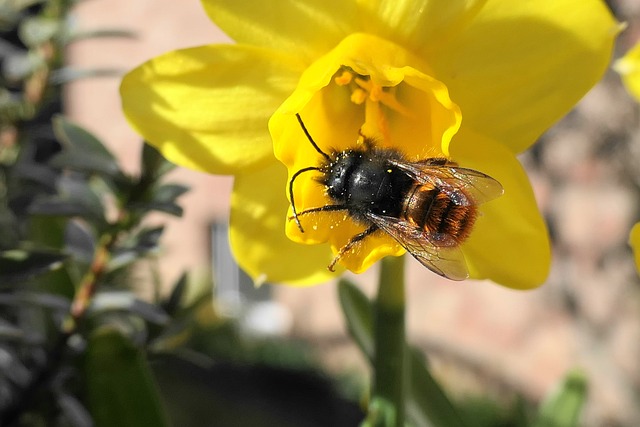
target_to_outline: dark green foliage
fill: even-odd
[[[154,209],[180,215],[176,200],[188,190],[183,186],[160,183],[162,162],[156,161],[152,173],[138,177],[125,175],[114,158],[99,140],[86,131],[59,116],[53,121],[59,144],[53,155],[40,158],[27,150],[20,152],[15,161],[5,163],[0,184],[6,190],[0,204],[2,235],[0,257],[0,348],[7,360],[0,371],[0,420],[2,425],[39,425],[55,418],[57,425],[162,425],[165,418],[157,387],[148,368],[145,348],[173,321],[161,306],[138,299],[127,282],[127,267],[156,252],[163,231],[162,227],[148,228],[140,225],[145,215]],[[110,221],[105,214],[109,200],[115,200],[118,216]],[[85,288],[95,297],[82,301],[77,298]],[[74,298],[81,306],[75,315],[71,309]],[[24,139],[24,147],[33,147],[32,140]],[[145,149],[147,159],[153,156]]]
[[[0,92],[0,130],[5,142],[0,151],[0,352],[3,362],[0,367],[0,425],[87,426],[91,425],[162,425],[163,411],[147,360],[147,348],[174,321],[158,304],[142,301],[136,297],[128,280],[127,268],[157,250],[163,227],[145,228],[140,224],[147,213],[156,210],[176,215],[183,213],[176,200],[188,190],[184,186],[159,182],[171,167],[154,149],[144,147],[141,176],[129,176],[123,173],[115,157],[95,136],[58,114],[61,108],[59,87],[47,84],[47,77],[61,72],[63,45],[73,39],[66,26],[70,2],[13,1],[0,5],[1,56],[3,61]],[[28,95],[22,92],[30,81],[42,78],[42,91]],[[51,56],[40,56],[42,45],[48,45]],[[106,209],[118,212],[115,218],[107,218]],[[171,325],[176,333],[184,328]],[[122,420],[133,415],[128,424]],[[126,407],[124,400],[135,402]],[[110,396],[108,402],[99,396]]]

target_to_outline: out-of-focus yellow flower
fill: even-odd
[[[413,160],[445,155],[463,167],[474,168],[497,179],[505,189],[504,196],[484,205],[474,230],[462,248],[472,278],[487,278],[513,288],[532,288],[544,282],[550,265],[550,248],[546,227],[538,210],[529,181],[516,157],[562,116],[598,81],[607,67],[618,26],[602,0],[540,0],[533,2],[506,0],[428,0],[408,1],[326,0],[253,2],[248,0],[202,0],[209,17],[239,44],[205,46],[171,52],[149,61],[125,76],[121,88],[124,112],[134,127],[170,160],[180,165],[210,173],[235,175],[231,212],[231,245],[239,264],[256,279],[297,284],[315,283],[331,277],[326,268],[336,250],[362,227],[347,218],[336,223],[335,216],[307,216],[314,224],[301,233],[290,220],[284,229],[289,205],[285,191],[292,174],[302,168],[317,165],[321,159],[299,127],[294,114],[299,113],[318,144],[325,150],[353,148],[359,132],[378,137],[382,145],[399,149]],[[382,257],[404,252],[389,236],[369,237],[357,253],[344,259],[345,268],[360,272]],[[294,194],[298,210],[326,205],[329,201],[311,174],[299,175]]]
[[[638,273],[640,273],[640,223],[636,223],[632,228],[629,239],[629,243],[634,253],[635,262]]]
[[[615,62],[613,68],[620,74],[627,90],[640,102],[640,43],[637,43],[634,47],[627,52],[624,56]],[[636,223],[632,228],[629,239],[629,244],[633,249],[637,271],[640,273],[640,223]]]
[[[640,100],[640,43],[638,43],[624,55],[625,56],[617,60],[614,64],[613,68],[620,74],[627,89],[639,102]]]

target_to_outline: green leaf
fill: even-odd
[[[376,398],[371,401],[366,418],[362,423],[360,427],[396,427],[396,409],[392,403],[382,398]]]
[[[16,51],[7,55],[4,59],[2,70],[3,72],[3,77],[11,81],[21,81],[32,75],[36,70],[41,69],[46,65],[46,63],[42,56],[30,51]],[[6,98],[2,100],[3,107],[8,106],[6,102],[11,100]]]
[[[89,173],[96,173],[108,176],[115,176],[122,175],[117,160],[109,150],[103,145],[101,141],[84,129],[72,123],[62,116],[57,116],[53,121],[55,135],[63,144],[64,149],[50,160],[50,165],[61,168],[66,168]]]
[[[62,418],[68,423],[63,425],[67,425],[71,427],[89,427],[93,425],[93,422],[89,413],[80,401],[74,396],[64,393],[59,393],[57,396],[57,402],[62,414]]]
[[[85,221],[73,219],[66,222],[64,230],[65,244],[65,249],[69,254],[73,256],[76,261],[83,263],[89,264],[93,259],[97,244],[95,233]]]
[[[112,255],[110,260],[109,260],[107,269],[110,273],[126,267],[132,264],[138,260],[142,256],[134,249],[117,249]]]
[[[9,31],[14,28],[15,24],[24,16],[23,10],[35,4],[43,2],[45,0],[15,0],[11,1],[3,0],[0,3],[0,30],[5,31]]]
[[[183,208],[175,203],[173,202],[168,202],[150,201],[152,202],[140,203],[136,202],[134,203],[130,203],[126,206],[132,210],[144,213],[151,211],[156,211],[166,213],[177,217],[181,217],[183,213]]]
[[[20,240],[20,235],[17,218],[4,204],[0,204],[0,249],[4,249],[15,248],[18,244]]]
[[[147,228],[143,228],[136,234],[135,239],[135,249],[139,251],[142,254],[156,249],[159,245],[159,241],[164,231],[164,226],[157,226],[159,227]]]
[[[155,324],[164,325],[168,324],[170,318],[166,312],[159,306],[138,299],[132,292],[126,291],[110,291],[108,292],[102,292],[95,295],[88,310],[91,315],[102,313],[115,312],[123,312],[135,315],[147,321]]]
[[[63,23],[54,19],[41,16],[25,18],[19,28],[18,33],[21,40],[26,46],[35,47],[56,37],[63,28]]]
[[[66,67],[55,70],[51,74],[49,80],[51,84],[59,85],[83,79],[105,77],[121,77],[124,73],[122,69],[116,68],[105,68],[79,69]]]
[[[28,237],[30,241],[38,245],[62,250],[66,246],[65,237],[65,230],[68,222],[67,218],[63,218],[58,216],[40,215],[30,215],[29,220]]]
[[[151,228],[142,228],[136,235],[129,236],[128,241],[124,242],[121,247],[116,250],[108,264],[107,271],[114,271],[126,267],[144,256],[158,249],[159,245],[159,241],[162,236],[164,230],[163,226]]]
[[[113,28],[114,29],[102,29],[87,31],[80,31],[68,32],[64,40],[65,43],[69,43],[82,40],[100,38],[120,38],[137,39],[137,33],[129,30]]]
[[[161,427],[169,425],[152,372],[143,352],[117,330],[112,328],[106,328],[97,331],[90,337],[84,363],[89,408],[97,427]]]
[[[20,328],[12,325],[3,321],[0,321],[0,339],[5,343],[12,341],[23,341],[25,336],[24,331]],[[0,302],[5,302],[0,299]]]
[[[66,198],[57,196],[53,196],[36,200],[29,206],[28,212],[32,215],[63,216],[73,216],[90,217],[92,209],[83,202],[79,201],[70,200]]]
[[[406,393],[406,407],[407,415],[412,424],[418,427],[432,426],[443,427],[460,427],[466,425],[462,417],[452,402],[442,388],[431,374],[420,351],[414,348],[408,348],[406,353],[408,358],[407,379],[408,389]],[[374,354],[373,324],[374,320],[373,304],[360,289],[350,282],[343,279],[339,282],[339,298],[349,331],[359,348],[369,360],[373,360]]]
[[[162,303],[162,307],[166,313],[172,316],[178,312],[182,305],[185,295],[187,289],[188,281],[188,276],[184,272],[174,286],[168,298]]]
[[[587,380],[583,372],[577,370],[573,370],[568,373],[555,390],[548,394],[541,405],[537,421],[533,427],[573,427],[578,426],[580,418],[581,411],[587,396]]]
[[[92,220],[97,222],[100,226],[106,224],[106,220],[104,216],[104,209],[101,198],[91,186],[89,182],[83,179],[78,179],[77,174],[75,179],[70,176],[64,176],[60,178],[58,188],[59,194],[53,196],[37,198],[29,207],[29,214],[56,216],[78,216]]]
[[[468,425],[475,427],[530,427],[529,417],[526,411],[525,403],[522,397],[517,396],[508,403],[496,398],[490,394],[479,394],[473,393],[462,398],[462,401],[457,401],[457,410],[461,414]]]
[[[426,364],[425,359],[421,351],[415,348],[409,348],[408,353],[409,362],[408,373],[408,385],[406,407],[408,418],[417,426],[459,427],[466,425],[461,415],[436,380],[431,374]]]
[[[164,202],[173,202],[179,197],[189,191],[190,187],[178,184],[166,184],[160,186],[154,191],[153,196],[153,201]]]
[[[175,168],[175,165],[166,160],[160,153],[159,151],[150,145],[145,143],[142,146],[141,164],[142,178],[154,181],[173,169]]]
[[[67,256],[57,253],[19,250],[15,249],[0,252],[0,284],[23,281],[41,274],[55,269],[61,266]]]
[[[69,299],[59,295],[40,292],[23,292],[19,291],[13,293],[0,295],[0,301],[2,304],[26,306],[32,306],[60,311],[68,311],[72,302]]]
[[[373,325],[373,314],[372,303],[362,291],[354,284],[344,279],[340,279],[338,286],[338,291],[340,303],[343,311],[349,332],[364,355],[371,361],[374,354]]]

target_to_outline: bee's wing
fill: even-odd
[[[436,186],[447,192],[453,196],[459,195],[459,197],[453,197],[457,204],[462,205],[483,203],[494,199],[502,195],[504,191],[502,185],[495,179],[483,173],[473,169],[463,168],[450,164],[438,165],[440,164],[432,164],[427,161],[423,162],[406,162],[392,161],[394,165],[409,175],[419,183],[424,184],[428,183]],[[455,191],[458,189],[471,196],[473,200],[469,200]]]
[[[367,218],[380,229],[388,234],[397,241],[423,265],[435,273],[452,280],[463,280],[469,277],[464,256],[455,241],[449,235],[428,233],[419,228],[397,218],[368,213]]]

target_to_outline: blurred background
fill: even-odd
[[[411,259],[408,280],[408,323],[410,339],[421,346],[437,365],[442,380],[460,392],[514,389],[539,400],[570,367],[583,367],[590,378],[590,403],[585,417],[595,425],[640,424],[640,289],[627,239],[631,225],[640,218],[640,119],[638,107],[625,91],[618,76],[611,71],[564,120],[546,134],[521,160],[527,168],[554,241],[554,269],[547,283],[536,291],[516,292],[485,282],[451,283],[427,272]],[[168,284],[184,270],[217,277],[224,274],[235,275],[235,281],[219,280],[215,283],[229,283],[229,289],[215,289],[224,302],[243,304],[244,321],[263,331],[308,339],[330,371],[358,371],[365,367],[346,334],[333,283],[302,289],[274,285],[254,292],[249,279],[231,267],[225,239],[231,179],[178,169],[171,178],[192,188],[182,199],[184,217],[170,221],[162,241],[161,269]],[[144,0],[96,0],[80,4],[72,14],[81,28],[118,27],[136,32],[136,40],[90,40],[70,46],[69,61],[78,68],[115,67],[127,70],[165,51],[230,40],[207,19],[198,1]],[[117,78],[80,80],[67,86],[65,107],[71,118],[103,139],[128,168],[135,168],[140,139],[128,126],[120,110]],[[629,24],[619,40],[616,56],[623,54],[640,36],[640,3],[633,0],[609,1],[616,18]],[[377,277],[373,271],[353,280],[371,293]]]
[[[640,282],[627,241],[631,226],[640,219],[640,109],[624,89],[618,76],[611,70],[566,118],[545,134],[534,148],[520,157],[532,181],[540,207],[546,217],[554,245],[553,271],[544,287],[522,293],[484,282],[451,283],[432,274],[412,260],[408,262],[408,338],[429,356],[434,374],[457,399],[486,393],[500,402],[509,402],[515,394],[538,403],[570,369],[580,368],[587,374],[589,393],[582,420],[585,426],[640,426]],[[137,293],[148,300],[157,290],[148,283],[161,283],[160,292],[167,294],[186,270],[194,289],[207,288],[213,280],[216,315],[236,320],[241,335],[283,340],[295,347],[290,364],[316,363],[339,381],[346,394],[366,383],[367,365],[347,335],[334,282],[303,289],[269,284],[257,289],[231,259],[227,238],[228,203],[232,179],[179,169],[170,172],[169,180],[191,187],[179,200],[184,212],[180,219],[154,213],[145,219],[147,225],[165,224],[159,251],[132,272]],[[71,43],[66,53],[66,64],[77,70],[106,69],[125,71],[168,50],[229,41],[206,17],[198,0],[94,0],[79,2],[71,13],[72,25],[81,29],[120,29],[132,32],[136,37],[92,38]],[[141,139],[129,128],[121,112],[118,91],[119,77],[107,76],[73,80],[64,86],[62,110],[74,122],[99,137],[116,156],[123,170],[133,175],[140,173]],[[610,0],[609,5],[618,19],[628,24],[617,42],[616,59],[640,39],[640,3],[636,0]],[[374,290],[376,271],[349,277],[371,296]],[[297,343],[304,343],[304,350],[297,351]]]

